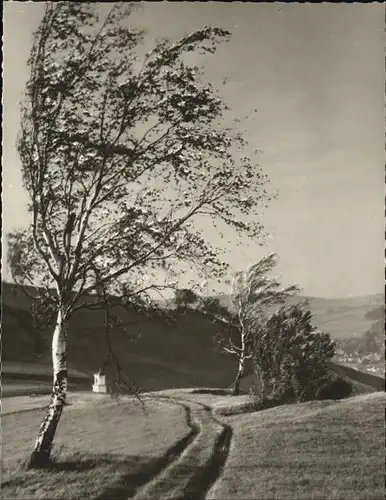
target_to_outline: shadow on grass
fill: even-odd
[[[26,469],[27,460],[23,460],[13,464],[12,468],[8,466],[2,475],[2,498],[14,498],[13,494],[22,488],[28,498],[36,498],[34,494],[40,487],[55,483],[57,489],[65,492],[69,486],[73,492],[78,491],[78,495],[75,494],[75,498],[87,491],[87,484],[93,484],[93,491],[89,493],[93,498],[108,499],[125,499],[133,495],[137,488],[158,472],[160,465],[160,460],[153,457],[144,455],[140,456],[115,455],[111,454],[99,455],[75,454],[71,456],[62,456],[54,457],[51,463],[44,469]]]
[[[96,498],[96,500],[121,500],[133,497],[138,489],[140,487],[152,479],[153,476],[159,473],[160,467],[160,459],[149,459],[145,462],[143,457],[131,457],[131,460],[125,461],[126,468],[120,479],[114,484],[110,485],[101,492]]]
[[[190,432],[171,447],[168,450],[162,457],[156,458],[150,458],[149,456],[145,462],[143,457],[135,457],[134,466],[140,470],[130,470],[115,484],[107,488],[98,496],[96,500],[125,500],[133,497],[139,488],[151,480],[181,455],[184,450],[193,440],[198,433],[198,429],[193,426]]]
[[[93,459],[84,459],[80,461],[75,461],[70,460],[64,461],[52,461],[45,470],[55,472],[81,472],[88,471],[94,469],[98,466],[102,465],[107,460]]]
[[[8,479],[3,478],[1,486],[2,492],[1,498],[18,498],[23,491],[23,498],[38,499],[50,498],[50,487],[55,485],[56,490],[61,492],[61,498],[92,498],[96,500],[124,500],[134,497],[139,489],[160,473],[170,462],[166,463],[164,457],[158,459],[148,456],[135,456],[106,455],[97,457],[83,458],[79,460],[66,459],[53,462],[46,469],[26,470],[22,465],[12,472],[12,476]],[[186,490],[181,492],[181,499],[196,500],[203,498],[202,491],[206,489],[217,467],[203,468],[192,465],[181,465],[177,467],[175,472],[177,476],[183,478],[187,476],[192,478]]]
[[[232,391],[228,389],[195,389],[190,392],[193,394],[199,394],[218,395],[230,396],[232,395]]]

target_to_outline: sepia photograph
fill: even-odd
[[[348,500],[378,500],[385,497],[385,15],[383,3],[209,2],[37,2],[5,1],[3,11],[1,369],[1,492],[2,499],[115,500],[277,500],[281,499]]]

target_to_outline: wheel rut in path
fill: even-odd
[[[130,473],[123,477],[119,483],[104,491],[96,500],[122,500],[131,499],[135,497],[137,491],[144,485],[150,482],[154,477],[158,475],[171,464],[176,461],[183,452],[191,443],[199,433],[199,429],[192,419],[190,406],[181,402],[165,401],[166,404],[172,404],[184,407],[187,425],[190,427],[190,432],[169,448],[163,456],[151,463],[138,473]]]
[[[221,474],[228,456],[232,433],[232,428],[214,416],[210,406],[186,399],[170,396],[156,396],[156,398],[171,402],[184,404],[189,406],[191,411],[191,418],[199,430],[195,437],[176,459],[176,460],[164,469],[147,484],[138,491],[134,498],[138,500],[154,500],[162,498],[162,500],[203,500],[212,486]]]

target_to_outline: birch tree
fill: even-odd
[[[270,307],[284,302],[291,296],[297,293],[300,289],[295,285],[281,287],[281,282],[267,274],[273,270],[277,263],[277,255],[272,253],[264,257],[244,271],[239,271],[235,273],[232,284],[231,299],[233,318],[229,326],[238,332],[239,340],[236,344],[230,335],[228,339],[221,338],[222,349],[227,353],[236,356],[238,363],[238,367],[233,389],[233,394],[238,396],[240,389],[240,382],[245,372],[245,362],[253,357],[253,343],[254,337],[262,333]]]
[[[105,18],[99,19],[97,6],[91,3],[60,2],[47,4],[42,21],[34,35],[28,64],[29,76],[21,109],[21,130],[18,143],[24,185],[29,197],[30,224],[27,229],[9,233],[9,262],[15,281],[21,285],[38,285],[38,293],[55,309],[56,319],[52,340],[53,386],[49,407],[39,430],[29,467],[45,467],[49,461],[55,434],[66,401],[67,385],[66,346],[69,320],[76,310],[90,306],[90,295],[94,294],[93,307],[108,294],[121,302],[139,304],[145,308],[153,301],[155,292],[163,293],[171,284],[158,278],[170,266],[186,265],[215,278],[222,277],[228,265],[220,259],[221,248],[215,246],[194,224],[197,217],[207,217],[247,238],[261,238],[262,227],[258,219],[262,203],[267,201],[266,178],[238,130],[223,119],[228,108],[210,83],[205,81],[203,71],[189,62],[189,53],[213,54],[218,44],[229,40],[230,32],[214,27],[204,27],[175,41],[158,40],[152,50],[142,56],[140,50],[145,34],[130,25],[132,3],[114,4]]]

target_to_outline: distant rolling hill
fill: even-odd
[[[287,303],[294,303],[303,300],[307,300],[309,304],[313,317],[314,324],[323,331],[330,334],[333,339],[349,337],[360,336],[370,328],[374,320],[379,319],[384,313],[384,294],[375,294],[366,296],[338,299],[330,299],[301,296],[296,296],[290,299]],[[227,307],[231,307],[231,302],[229,296],[225,295],[218,296],[221,304]]]
[[[330,299],[301,296],[296,296],[290,299],[288,303],[294,303],[304,299],[308,301],[312,312],[315,325],[322,330],[330,334],[334,339],[361,335],[370,328],[374,321],[384,318],[384,294],[374,294],[361,297]],[[8,283],[2,282],[2,303],[15,309],[21,309],[29,313],[30,307],[30,299],[21,292],[15,293],[11,290],[12,286]],[[231,303],[228,295],[223,294],[218,296],[221,304],[231,309]],[[33,290],[29,288],[29,292],[33,294]]]
[[[122,310],[120,315],[129,332],[136,331],[139,335],[139,340],[134,343],[119,327],[112,330],[113,346],[125,371],[142,390],[153,390],[170,388],[207,387],[229,387],[233,381],[236,369],[236,362],[232,357],[221,356],[214,350],[213,337],[225,327],[212,321],[196,310],[183,313],[173,312],[170,325],[164,318],[154,317],[150,322],[133,311],[129,313]],[[50,332],[40,333],[35,330],[30,312],[30,300],[20,292],[15,295],[10,284],[2,282],[2,358],[4,362],[33,363],[50,366]],[[316,326],[331,334],[333,338],[360,335],[369,328],[374,321],[370,314],[383,302],[382,294],[363,298],[343,299],[309,299]],[[107,354],[103,312],[78,311],[70,321],[68,344],[68,355],[69,367],[91,376],[100,368],[106,359]],[[112,365],[106,370],[110,379],[114,377],[114,369]],[[229,298],[221,295],[221,301],[225,306]]]
[[[230,357],[218,355],[214,350],[213,337],[224,327],[213,322],[197,310],[186,313],[172,313],[170,324],[162,318],[156,317],[149,321],[133,311],[129,313],[121,309],[120,316],[128,331],[138,333],[139,339],[136,343],[123,332],[122,328],[113,328],[111,336],[114,349],[127,375],[143,390],[154,390],[174,387],[179,388],[202,386],[215,387],[227,387],[232,383],[236,369],[236,361]],[[29,308],[29,299],[19,292],[15,296],[10,285],[3,282],[2,293],[2,358],[4,362],[34,363],[46,365],[50,363],[50,332],[39,333],[34,328]],[[103,365],[107,356],[106,340],[104,332],[104,314],[101,310],[92,312],[83,310],[77,312],[70,321],[68,341],[68,359],[69,367],[91,376]],[[106,371],[110,381],[115,375],[114,366],[110,365]]]

